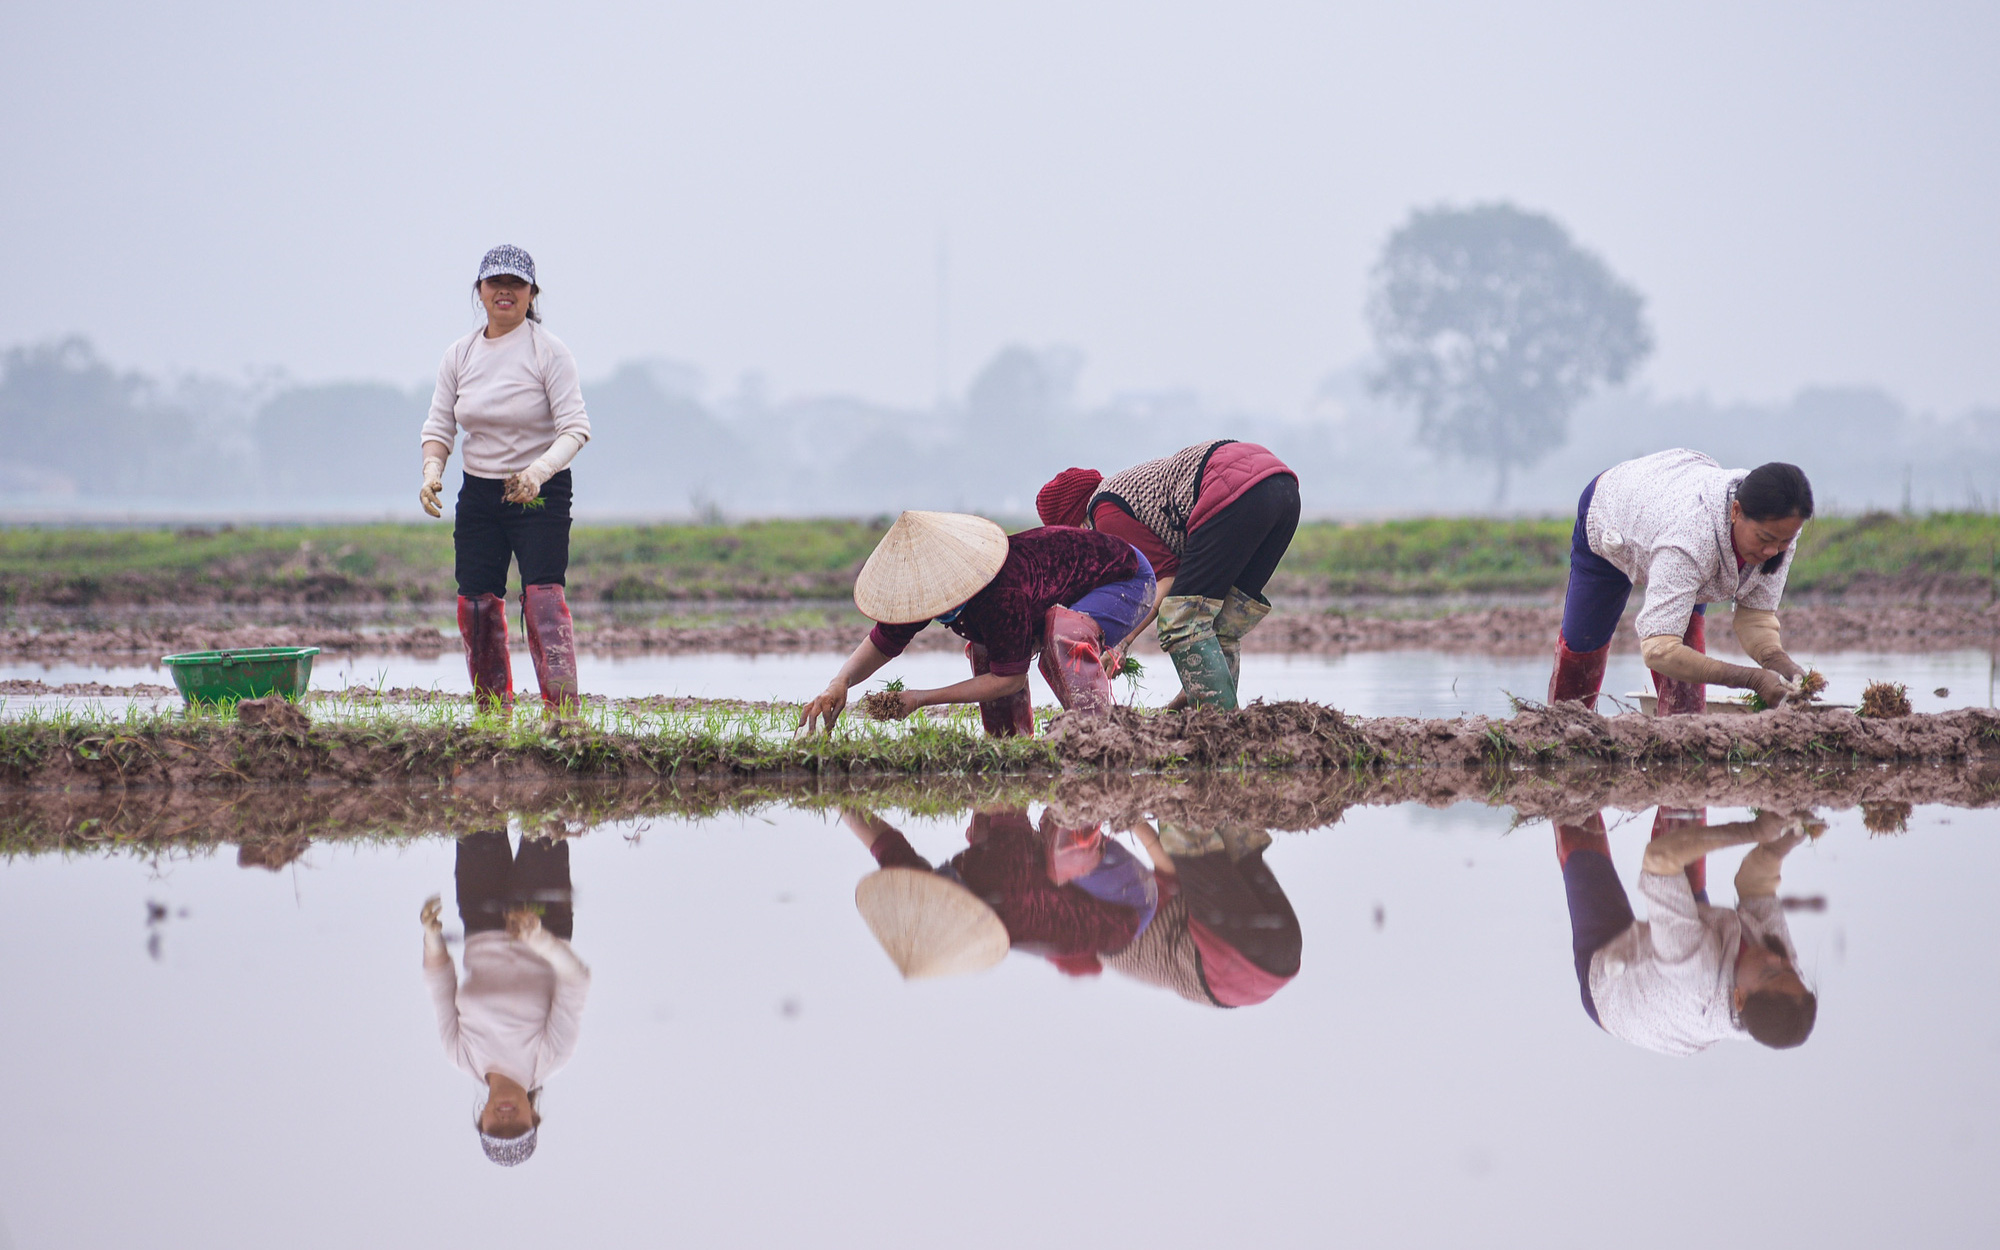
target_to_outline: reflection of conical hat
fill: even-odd
[[[1002,961],[1009,948],[1009,937],[997,913],[965,888],[933,873],[911,868],[883,868],[862,879],[856,890],[856,905],[871,931],[906,979],[949,976],[982,970]]]
[[[1007,557],[1009,546],[1004,530],[991,520],[967,514],[905,510],[881,540],[858,575],[853,593],[857,608],[870,619],[887,624],[904,624],[928,620],[966,601],[993,580]]]

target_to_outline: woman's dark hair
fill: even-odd
[[[1814,516],[1814,502],[1811,486],[1803,471],[1795,465],[1782,462],[1769,462],[1752,470],[1738,483],[1735,496],[1744,516],[1754,521],[1784,520],[1796,517],[1804,521]],[[1777,574],[1789,553],[1781,552],[1762,563],[1759,570],[1766,576]]]
[[[1739,1014],[1742,1023],[1753,1039],[1770,1048],[1783,1049],[1799,1046],[1809,1038],[1816,1021],[1817,998],[1811,991],[1796,995],[1779,991],[1761,990],[1746,996]]]
[[[539,324],[542,320],[538,305],[539,288],[538,284],[530,283],[531,300],[530,307],[527,313],[527,319]],[[481,283],[475,279],[472,289],[475,299],[475,304],[479,303],[479,290]]]
[[[1793,518],[1810,519],[1815,511],[1811,486],[1803,472],[1795,464],[1770,462],[1750,471],[1738,484],[1735,497],[1748,518],[1760,522]]]

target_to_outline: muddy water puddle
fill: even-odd
[[[1335,656],[1250,654],[1244,660],[1242,688],[1244,699],[1307,699],[1365,716],[1507,715],[1510,693],[1538,699],[1548,688],[1548,658],[1385,650]],[[721,699],[804,701],[822,689],[843,658],[837,654],[655,654],[618,657],[580,654],[579,681],[586,692],[616,699],[668,695]],[[1828,701],[1854,703],[1867,683],[1879,679],[1906,683],[1918,712],[1994,704],[1995,657],[1982,649],[1913,654],[1842,652],[1807,657],[1830,677]],[[471,690],[461,656],[325,654],[314,662],[313,689],[330,693],[351,687],[431,689],[463,695]],[[95,682],[114,687],[171,685],[171,677],[157,665],[101,665],[15,661],[0,663],[0,681],[16,679],[54,685]],[[900,677],[913,688],[942,686],[964,679],[965,661],[950,653],[928,652],[903,655],[881,676]],[[99,700],[83,695],[0,695],[0,715],[62,705],[172,706],[172,697]],[[1169,661],[1151,653],[1137,687],[1119,681],[1120,697],[1162,704],[1178,689]],[[1638,658],[1613,656],[1603,688],[1615,696],[1652,688]],[[1038,674],[1030,679],[1038,705],[1054,703]],[[517,656],[517,681],[533,682],[525,656]]]
[[[2000,1221],[1988,1179],[2000,1155],[2000,916],[1988,897],[2000,863],[2000,814],[1943,805],[1819,811],[1826,830],[1789,848],[1755,924],[1783,936],[1819,1006],[1809,1038],[1791,1050],[1731,1037],[1677,1059],[1631,1041],[1734,1028],[1688,981],[1616,1015],[1619,1037],[1592,1023],[1581,1003],[1573,939],[1619,898],[1659,926],[1694,888],[1682,872],[1641,887],[1651,838],[1748,820],[1748,808],[1603,810],[1605,863],[1582,886],[1559,862],[1556,829],[1505,806],[1368,804],[1295,819],[1158,797],[1101,826],[1072,794],[966,806],[908,794],[591,823],[580,800],[549,816],[494,802],[309,828],[272,794],[229,800],[233,820],[276,823],[204,848],[226,817],[190,807],[160,845],[90,850],[93,820],[59,853],[18,853],[0,865],[0,1049],[17,1075],[0,1152],[0,1245],[434,1246],[490,1239],[593,1245],[1453,1245],[1629,1244],[1990,1245]],[[514,995],[465,984],[468,941],[511,898],[534,898],[589,975]],[[486,1158],[474,1124],[483,1088],[455,1062],[452,1027],[488,1038],[471,1065],[536,1065],[541,1121],[531,1159],[505,1171]],[[862,912],[884,863],[957,901]],[[419,906],[440,894],[451,969],[426,971]],[[1744,845],[1703,860],[1708,896],[1732,909]],[[918,960],[954,951],[972,971],[906,981],[889,952]],[[472,938],[487,977],[503,933]],[[1571,861],[1597,828],[1573,814]],[[522,832],[573,831],[556,850]]]

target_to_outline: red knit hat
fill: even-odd
[[[1065,470],[1047,483],[1036,496],[1037,513],[1045,526],[1080,526],[1084,521],[1087,502],[1103,480],[1103,475],[1095,470],[1073,467]]]

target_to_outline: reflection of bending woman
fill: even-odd
[[[1226,1008],[1263,1003],[1296,976],[1301,965],[1302,936],[1296,914],[1262,856],[1272,839],[1266,830],[1232,823],[1203,830],[1162,822],[1157,832],[1142,820],[1131,827],[1153,861],[1163,900],[1153,923],[1131,945],[1105,961],[1113,969],[1142,982],[1169,988],[1187,1000]]]
[[[442,936],[437,896],[424,905],[425,971],[448,1058],[488,1089],[477,1125],[486,1156],[505,1167],[520,1163],[533,1154],[540,1117],[536,1106],[543,1083],[572,1057],[591,974],[569,947],[573,929],[568,844],[523,837],[518,854],[512,854],[505,831],[482,831],[457,842],[455,880],[459,913],[465,930],[465,980],[461,985]]]
[[[1797,973],[1797,958],[1777,896],[1782,858],[1803,839],[1796,823],[1763,812],[1750,822],[1673,830],[1648,843],[1639,887],[1648,904],[1648,920],[1637,921],[1611,861],[1601,815],[1579,825],[1557,825],[1557,841],[1572,921],[1575,965],[1585,1012],[1611,1035],[1648,1049],[1676,1056],[1696,1053],[1720,1040],[1750,1037],[1773,1049],[1798,1046],[1810,1036],[1816,1017],[1816,997]],[[1737,908],[1715,908],[1697,896],[1684,870],[1708,853],[1748,842],[1759,843],[1745,858],[1735,878]]]

